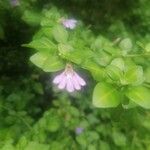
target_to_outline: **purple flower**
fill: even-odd
[[[75,129],[75,133],[79,135],[80,134],[83,132],[84,128],[80,127],[78,127]]]
[[[21,5],[20,4],[19,0],[10,0],[10,4],[14,7]]]
[[[73,19],[62,19],[62,24],[63,24],[65,28],[74,29],[76,26],[77,20]]]
[[[60,74],[55,77],[53,81],[54,84],[58,85],[58,88],[61,89],[65,89],[69,92],[72,92],[76,90],[81,90],[81,87],[86,85],[86,82],[75,72],[70,64],[67,64],[65,70],[66,71],[64,71]]]

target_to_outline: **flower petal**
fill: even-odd
[[[78,82],[81,86],[85,86],[86,84],[86,83],[75,71],[76,80],[77,78]]]
[[[64,74],[62,78],[62,79],[59,84],[58,87],[60,89],[64,89],[67,83],[67,80]]]
[[[68,78],[70,79],[67,79],[67,83],[66,88],[68,92],[73,92],[75,90],[72,82],[72,79]]]
[[[74,86],[74,87],[76,90],[80,90],[81,88],[80,83],[79,85],[78,80],[75,75],[72,77],[72,82]]]
[[[77,20],[73,19],[66,19],[62,21],[62,24],[65,25],[63,26],[67,28],[74,29],[76,26]]]
[[[56,84],[57,84],[61,81],[64,76],[64,72],[58,75],[53,79],[53,83]]]

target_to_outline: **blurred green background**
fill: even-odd
[[[58,92],[51,83],[53,75],[42,71],[29,62],[29,56],[33,53],[31,49],[23,47],[21,44],[28,43],[39,28],[38,21],[40,12],[44,9],[56,7],[56,8],[77,19],[82,20],[85,25],[89,27],[95,36],[101,34],[111,39],[112,41],[119,37],[125,37],[129,34],[132,39],[145,43],[149,42],[150,34],[150,0],[62,0],[18,0],[17,4],[15,0],[0,0],[0,150],[150,150],[150,111],[139,107],[130,109],[126,109],[119,107],[112,109],[102,109],[94,108],[91,104],[91,90],[94,86],[92,78],[89,74],[86,78],[89,82],[87,86],[81,93],[70,94],[63,92]],[[145,66],[149,66],[149,61],[145,60]]]

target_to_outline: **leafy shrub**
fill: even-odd
[[[0,135],[0,149],[5,150],[42,150],[60,150],[64,149],[73,150],[121,150],[148,150],[150,137],[149,110],[150,105],[149,100],[150,96],[149,91],[150,85],[149,54],[149,9],[148,0],[134,1],[129,0],[125,1],[116,0],[106,1],[87,1],[83,0],[55,1],[36,0],[32,1],[20,0],[17,5],[13,5],[8,1],[0,1],[0,19],[2,20],[0,24],[0,39],[1,45],[0,56],[1,60],[0,65],[1,78],[0,79],[0,110],[1,114]],[[55,72],[63,70],[68,62],[72,64],[86,82],[87,86],[80,91],[68,94],[66,91],[61,91],[53,85],[51,80],[55,77]],[[77,26],[73,30],[65,28],[60,20],[63,18],[70,18],[74,15],[77,20]],[[28,48],[36,49],[36,52],[29,49]],[[29,57],[32,63],[28,63]]]

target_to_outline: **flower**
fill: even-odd
[[[81,90],[81,87],[86,85],[86,82],[75,72],[70,64],[67,64],[65,70],[60,74],[55,77],[53,81],[54,84],[58,85],[58,88],[61,89],[65,89],[69,92],[72,92],[76,90]]]
[[[62,19],[62,21],[61,21],[65,28],[74,29],[76,26],[77,20],[73,19]]]
[[[78,135],[82,133],[84,129],[85,128],[79,127],[78,126],[75,130],[75,133]]]

